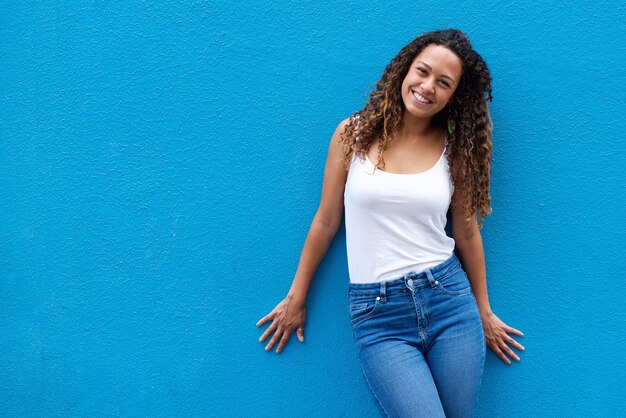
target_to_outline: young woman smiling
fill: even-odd
[[[520,359],[510,347],[525,349],[508,334],[523,336],[522,332],[505,324],[491,310],[487,292],[485,258],[480,231],[484,217],[491,213],[489,187],[492,145],[492,127],[487,101],[491,99],[491,75],[484,60],[473,48],[467,35],[455,28],[422,34],[403,48],[388,64],[364,108],[340,123],[331,139],[324,174],[321,201],[307,237],[292,285],[285,299],[258,322],[257,326],[273,321],[261,336],[261,342],[274,333],[265,350],[278,343],[277,352],[281,351],[293,331],[303,342],[307,292],[316,270],[341,224],[344,210],[349,274],[348,301],[352,328],[364,379],[382,415],[396,417],[466,417],[475,416],[487,345],[507,364]],[[451,216],[451,238],[445,232],[448,210]]]

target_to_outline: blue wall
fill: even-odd
[[[195,415],[229,417],[376,417],[377,412],[360,373],[350,328],[346,296],[348,281],[344,229],[339,232],[317,274],[310,293],[304,345],[292,337],[282,354],[264,352],[256,322],[280,301],[289,288],[312,217],[317,209],[328,142],[338,122],[360,108],[389,60],[419,32],[454,26],[467,32],[493,72],[494,103],[493,211],[483,230],[491,305],[502,320],[524,332],[522,362],[507,366],[488,349],[480,407],[481,417],[613,416],[626,410],[624,397],[626,336],[626,259],[624,107],[625,9],[606,1],[505,4],[490,0],[467,2],[375,2],[228,2],[224,1],[140,2],[4,2],[0,15],[1,96],[0,269],[0,414],[6,416]]]

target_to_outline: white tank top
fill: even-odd
[[[445,234],[446,216],[454,190],[446,157],[447,139],[446,135],[446,147],[436,164],[426,171],[414,174],[401,174],[385,172],[375,168],[374,164],[367,157],[363,160],[354,153],[346,183],[344,199],[347,254],[350,281],[354,283],[370,283],[396,279],[411,271],[421,272],[446,260],[451,256],[455,246],[455,240]]]

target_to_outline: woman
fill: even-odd
[[[491,310],[487,291],[484,252],[480,233],[485,215],[491,214],[489,189],[492,127],[487,101],[491,99],[491,77],[485,62],[473,49],[467,36],[461,31],[451,29],[425,33],[408,44],[390,61],[364,109],[339,124],[329,146],[320,205],[312,223],[291,288],[284,300],[258,322],[257,326],[273,321],[259,341],[274,333],[265,350],[269,350],[278,342],[277,352],[281,351],[294,329],[300,341],[304,341],[305,300],[312,278],[340,225],[344,208],[350,281],[348,289],[350,317],[362,371],[373,398],[384,416],[403,417],[466,417],[475,415],[487,344],[507,365],[519,358],[508,345],[524,350],[508,333],[523,336],[522,332],[503,323]],[[444,231],[448,210],[451,216],[451,238]]]

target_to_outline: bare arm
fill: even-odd
[[[347,174],[343,167],[341,162],[343,155],[341,146],[338,142],[339,136],[343,131],[348,118],[339,124],[332,137],[329,145],[323,180],[321,201],[314,217],[302,250],[297,270],[291,287],[287,296],[296,303],[304,304],[308,290],[319,265],[324,258],[329,247],[341,224],[343,213],[343,196]]]
[[[481,234],[477,224],[476,215],[472,216],[469,222],[464,222],[465,214],[462,208],[459,200],[460,194],[456,189],[452,199],[451,207],[452,215],[452,232],[459,257],[465,271],[469,277],[481,316],[488,316],[492,313],[487,290],[485,260],[484,251]]]
[[[518,361],[521,359],[510,349],[508,343],[520,350],[524,350],[524,347],[508,335],[509,332],[523,337],[522,332],[505,324],[492,312],[488,296],[486,274],[485,257],[481,234],[477,222],[476,214],[472,215],[469,221],[464,220],[466,216],[461,203],[465,191],[460,188],[455,188],[451,203],[452,233],[460,260],[470,282],[478,307],[483,325],[486,340],[489,347],[507,364],[511,364],[507,355]]]
[[[265,348],[268,352],[279,338],[281,340],[275,352],[279,353],[288,340],[291,333],[296,329],[299,340],[304,341],[303,327],[306,315],[306,296],[317,269],[324,257],[341,223],[343,215],[343,196],[347,174],[342,165],[343,152],[342,147],[338,142],[349,119],[345,119],[337,127],[331,139],[328,150],[324,173],[321,201],[312,222],[302,250],[298,266],[290,289],[287,295],[272,311],[257,322],[257,327],[271,320],[272,323],[258,340],[262,342],[270,334],[275,333]]]

